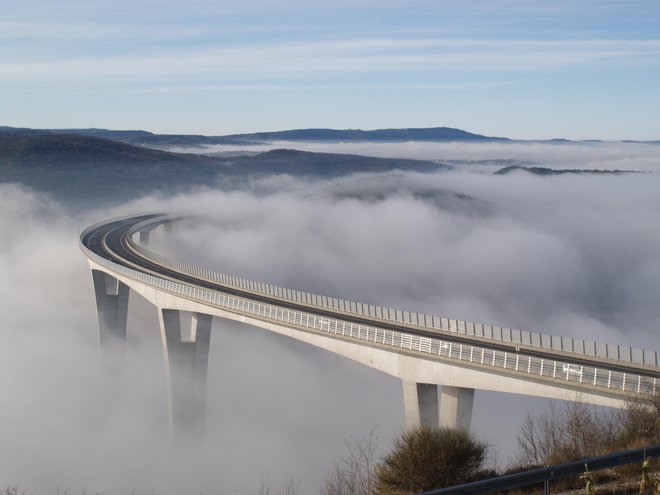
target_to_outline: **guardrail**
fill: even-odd
[[[496,368],[511,374],[555,381],[573,382],[574,386],[587,391],[608,390],[610,394],[629,399],[638,396],[656,396],[657,379],[640,374],[619,372],[606,367],[580,366],[559,360],[551,360],[509,352],[443,340],[440,335],[434,338],[349,322],[336,318],[323,317],[310,313],[282,308],[275,305],[258,302],[161,278],[113,263],[95,254],[81,245],[87,256],[95,262],[111,271],[166,292],[232,312],[250,316],[265,321],[280,323],[302,330],[327,334],[358,342],[363,342],[418,354],[430,356],[456,363],[469,364],[474,367]],[[200,269],[200,276],[213,276],[211,271]]]
[[[546,467],[460,485],[425,492],[419,495],[480,495],[527,486],[536,485],[543,483],[546,495],[549,493],[549,482],[554,480],[582,474],[587,470],[591,472],[630,463],[641,462],[650,457],[660,457],[660,445],[614,453],[553,466]]]
[[[659,360],[658,351],[606,344],[585,340],[493,326],[372,305],[304,292],[241,278],[200,267],[155,253],[129,238],[130,247],[142,255],[172,269],[216,283],[289,301],[352,314],[435,330],[445,331],[467,336],[488,339],[518,345],[534,347],[547,350],[566,352],[592,358],[613,360],[634,364],[658,367]]]

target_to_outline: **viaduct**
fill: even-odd
[[[170,230],[173,223],[184,218],[160,214],[145,214],[106,221],[89,227],[80,234],[80,246],[91,268],[98,313],[100,342],[104,353],[125,342],[129,290],[139,294],[157,308],[161,334],[167,386],[170,430],[198,429],[203,425],[207,367],[213,317],[238,321],[300,340],[389,374],[401,379],[406,427],[425,424],[470,427],[475,390],[487,390],[576,401],[622,408],[628,401],[657,395],[660,371],[657,352],[570,338],[517,330],[376,306],[308,293],[219,273],[162,256],[147,249],[149,236],[156,229]],[[182,335],[182,316],[191,317],[190,332]]]

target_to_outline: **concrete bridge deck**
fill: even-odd
[[[311,294],[222,274],[167,258],[150,251],[145,245],[152,230],[162,225],[171,228],[172,217],[154,214],[109,221],[89,227],[81,234],[80,243],[92,270],[97,303],[101,344],[106,349],[125,339],[128,294],[130,289],[143,296],[158,308],[169,397],[170,426],[194,428],[203,422],[204,395],[212,316],[236,320],[301,340],[400,378],[403,384],[404,408],[407,427],[419,424],[469,426],[475,389],[489,390],[578,401],[622,408],[630,400],[656,395],[659,373],[657,352],[508,329],[385,308]],[[191,334],[181,337],[181,312],[192,313]]]

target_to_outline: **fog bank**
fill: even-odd
[[[11,185],[0,185],[0,315],[0,357],[6,370],[0,377],[4,401],[0,414],[0,482],[38,493],[54,493],[57,488],[111,493],[152,492],[257,493],[263,475],[275,486],[290,475],[301,480],[300,493],[315,493],[324,475],[344,452],[344,437],[364,434],[378,423],[383,450],[403,422],[401,386],[397,380],[298,342],[235,323],[214,321],[209,367],[207,433],[203,446],[169,446],[163,368],[155,309],[137,297],[130,299],[127,355],[118,374],[108,377],[100,370],[95,309],[90,272],[77,246],[78,229],[111,216],[146,211],[189,211],[202,219],[179,226],[169,238],[154,236],[152,248],[227,273],[327,295],[461,319],[655,349],[660,348],[660,231],[655,227],[660,206],[659,175],[537,177],[526,175],[491,176],[460,171],[432,174],[402,173],[350,176],[328,183],[279,176],[255,181],[247,190],[228,192],[204,190],[171,198],[145,197],[113,210],[102,209],[75,217],[30,191]],[[501,466],[515,453],[515,436],[526,411],[544,408],[547,401],[477,392],[473,426],[491,445]],[[578,168],[596,167],[597,157],[576,157]],[[465,145],[461,158],[477,157],[478,146]],[[534,162],[546,153],[543,145],[536,148]]]
[[[235,152],[239,151],[262,152],[274,149],[288,148],[314,152],[343,153],[382,157],[393,157],[442,161],[447,160],[473,161],[499,159],[528,161],[540,166],[555,168],[572,168],[587,169],[657,171],[659,164],[660,145],[648,143],[604,142],[568,142],[560,144],[545,142],[423,142],[415,141],[395,143],[343,142],[301,142],[279,141],[254,146],[234,145],[216,145],[200,148],[172,148],[171,151],[208,153],[212,152]]]

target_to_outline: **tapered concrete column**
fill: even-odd
[[[149,242],[150,232],[149,230],[142,230],[140,231],[139,232],[139,242],[142,246],[147,247],[148,247]]]
[[[124,344],[126,339],[126,333],[129,287],[119,281],[115,278],[99,270],[92,270],[92,274],[96,300],[99,324],[99,335],[101,347],[104,351],[111,347],[116,347]]]
[[[440,425],[455,428],[462,428],[469,429],[471,424],[474,395],[474,389],[458,387],[452,387],[443,385],[441,388],[440,407]]]
[[[203,432],[205,406],[206,382],[212,316],[196,313],[192,315],[190,336],[182,338],[180,315],[180,311],[160,308],[158,312],[162,339],[168,399],[168,413],[170,432],[177,434],[199,434]]]
[[[439,423],[438,400],[438,386],[434,384],[417,383],[413,381],[402,380],[403,388],[404,407],[405,425],[406,429],[415,428],[421,426],[437,427]]]

